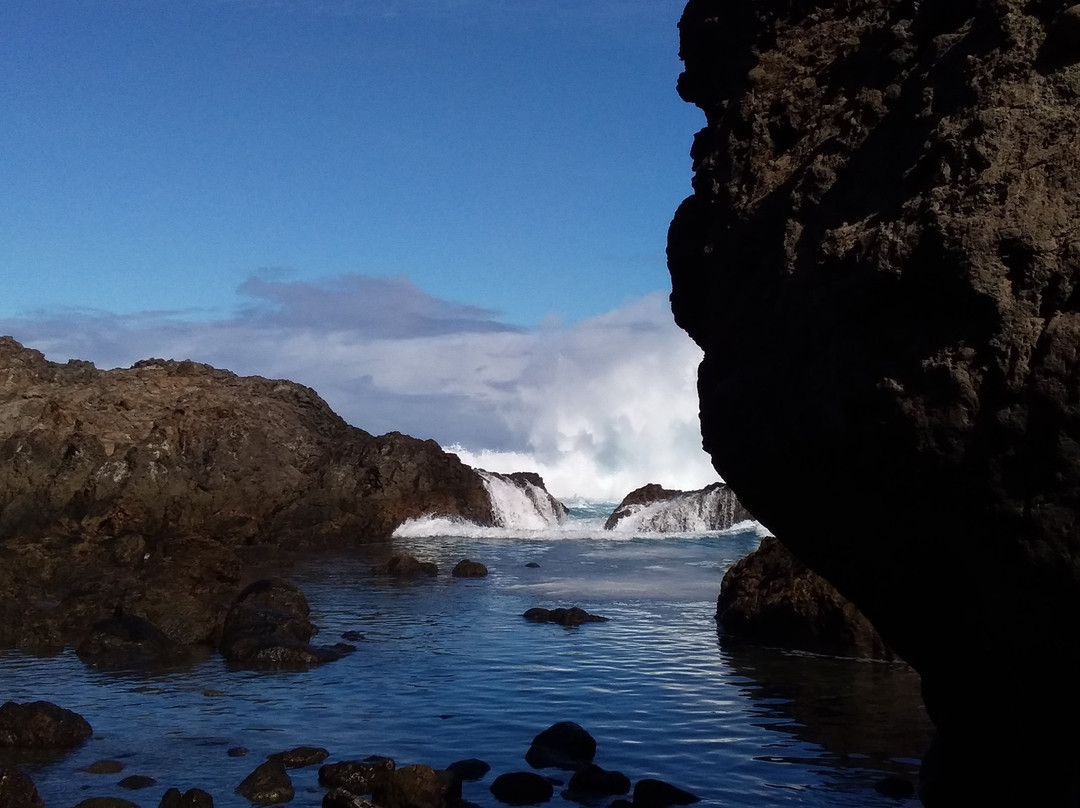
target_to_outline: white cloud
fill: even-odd
[[[455,447],[465,462],[498,471],[539,471],[556,496],[614,500],[651,481],[673,488],[700,488],[717,478],[700,446],[694,378],[701,351],[673,324],[665,296],[656,293],[605,314],[566,326],[550,321],[535,332],[498,323],[491,311],[435,299],[405,280],[349,276],[316,283],[287,283],[257,278],[247,281],[241,291],[257,297],[256,304],[229,320],[205,322],[161,311],[132,316],[66,311],[0,322],[0,330],[56,360],[87,358],[102,367],[126,366],[150,356],[201,361],[241,373],[291,379],[315,388],[348,422],[375,433],[397,430]]]

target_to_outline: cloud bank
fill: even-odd
[[[264,273],[247,279],[239,291],[250,302],[229,319],[206,320],[196,312],[147,311],[131,316],[84,310],[43,311],[21,318],[0,319],[0,330],[54,360],[89,359],[100,367],[124,367],[148,357],[196,360],[248,375],[290,379],[314,388],[348,422],[376,434],[395,430],[438,441],[470,464],[496,471],[538,471],[556,497],[616,500],[640,485],[655,481],[671,488],[696,489],[718,479],[699,443],[695,375],[701,351],[673,324],[665,295],[655,293],[604,314],[567,325],[552,321],[533,331],[499,322],[497,312],[432,297],[403,277],[348,275],[316,282],[290,282],[284,273]]]

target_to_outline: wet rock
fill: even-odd
[[[628,494],[607,519],[604,526],[605,530],[633,530],[643,532],[693,532],[726,530],[739,522],[751,520],[752,516],[741,504],[729,486],[718,482],[697,491],[668,490],[657,484],[648,484]]]
[[[118,784],[120,787],[131,790],[137,790],[156,785],[157,781],[155,778],[144,775],[131,775],[120,780]]]
[[[896,658],[866,617],[830,584],[799,561],[775,537],[765,537],[755,551],[729,568],[723,579],[715,616],[727,633],[736,638],[760,644],[834,655],[890,660]]]
[[[539,804],[550,800],[553,795],[554,790],[551,782],[540,775],[533,772],[506,772],[495,778],[489,788],[493,796],[502,803],[510,805],[530,805]]]
[[[556,623],[568,627],[590,622],[607,622],[609,618],[590,614],[584,610],[576,607],[548,609],[541,607],[534,607],[527,610],[522,616],[530,622],[547,622]]]
[[[364,635],[358,631],[350,630],[342,633],[341,636],[344,640],[351,642],[357,642],[364,639]]]
[[[467,578],[483,577],[488,574],[488,570],[486,566],[480,562],[467,559],[463,559],[455,565],[452,571],[452,577]]]
[[[272,668],[283,667],[304,668],[339,659],[342,652],[329,647],[311,645],[308,641],[318,629],[308,620],[309,608],[303,593],[289,582],[279,579],[267,579],[254,582],[243,590],[228,613],[222,632],[220,651],[229,663],[238,666],[257,668]]]
[[[7,702],[0,706],[0,748],[7,747],[22,749],[68,749],[78,747],[91,737],[92,729],[88,722],[77,714],[46,701],[24,703]]]
[[[567,798],[577,802],[592,803],[599,797],[626,794],[630,792],[631,781],[623,772],[606,770],[594,764],[590,763],[578,768],[571,777],[567,789]]]
[[[325,748],[306,746],[302,746],[270,755],[267,758],[275,758],[280,760],[286,768],[300,768],[320,763],[328,757],[329,753]]]
[[[0,808],[45,808],[45,804],[39,795],[31,778],[14,766],[0,766]]]
[[[381,756],[369,756],[363,759],[337,762],[321,766],[318,773],[319,784],[325,787],[341,789],[356,795],[371,794],[376,786],[396,768],[395,760]]]
[[[182,794],[176,787],[168,789],[162,797],[157,808],[214,808],[214,802],[210,793],[198,788],[192,788]]]
[[[238,757],[245,756],[249,753],[249,749],[241,746],[232,747],[227,750],[227,755],[230,757]]]
[[[264,762],[254,769],[236,788],[236,792],[251,801],[260,804],[269,804],[290,801],[294,795],[294,787],[283,763],[277,759],[272,759]]]
[[[666,808],[673,805],[687,805],[699,802],[700,798],[693,794],[659,779],[643,778],[635,784],[633,792],[633,808]]]
[[[446,771],[439,772],[425,765],[411,765],[390,770],[386,776],[375,782],[372,794],[373,802],[383,808],[443,808],[454,803],[461,795],[461,784],[459,779],[451,773]]]
[[[189,657],[188,650],[172,640],[150,621],[136,615],[125,613],[119,605],[113,615],[95,623],[76,649],[77,655],[85,662],[95,667],[113,669],[141,667],[173,663]]]
[[[438,576],[438,566],[432,562],[424,562],[409,554],[395,554],[386,562],[374,565],[371,570],[372,574],[381,576],[404,577],[416,577],[421,576],[434,577]]]
[[[456,774],[461,780],[470,781],[481,780],[490,770],[490,765],[482,760],[474,758],[470,758],[452,762],[446,769]]]
[[[535,768],[558,768],[568,770],[576,770],[592,762],[596,752],[596,740],[578,724],[568,721],[561,721],[552,725],[535,736],[525,757],[526,761]]]
[[[79,770],[86,773],[95,774],[111,774],[118,773],[126,767],[122,762],[115,760],[108,759],[97,761]]]
[[[321,804],[322,808],[376,808],[375,805],[361,796],[354,794],[342,789],[331,789],[324,796]]]
[[[527,568],[540,568],[540,564],[536,562],[527,562],[524,566]]]

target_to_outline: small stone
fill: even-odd
[[[125,767],[122,762],[115,760],[101,760],[90,764],[78,771],[93,774],[113,774],[121,772]]]
[[[131,790],[136,790],[155,785],[157,782],[155,778],[143,775],[131,775],[119,781],[118,785],[123,788]]]

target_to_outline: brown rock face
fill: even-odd
[[[95,535],[207,535],[233,544],[283,540],[311,544],[346,535],[363,539],[384,538],[404,519],[436,511],[490,524],[490,505],[479,476],[436,445],[396,433],[375,437],[344,422],[310,389],[291,382],[237,375],[188,361],[145,360],[126,370],[98,371],[85,362],[51,363],[7,337],[0,340],[0,538],[66,529]]]
[[[961,2],[692,0],[680,24],[685,68],[678,91],[706,113],[706,126],[693,140],[694,190],[671,222],[668,250],[675,318],[705,351],[699,381],[703,438],[718,471],[754,515],[870,618],[889,644],[922,674],[927,707],[941,737],[924,770],[923,798],[927,805],[1020,803],[1076,806],[1078,741],[1047,742],[1080,716],[1080,535],[1080,53],[1075,6],[1041,0],[965,0]],[[826,505],[840,502],[844,519],[824,519]]]

